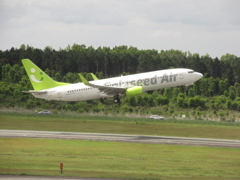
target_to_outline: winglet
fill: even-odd
[[[91,85],[79,72],[78,76],[79,74],[80,78],[84,84],[89,86],[90,85]]]
[[[93,73],[90,73],[94,81],[99,80]]]

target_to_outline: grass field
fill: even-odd
[[[0,138],[0,174],[42,175],[57,176],[73,176],[106,178],[139,179],[211,179],[215,180],[230,179],[239,179],[240,175],[240,149],[224,148],[202,147],[171,145],[142,144],[132,143],[106,142],[83,141],[75,140],[60,140],[38,139],[4,138]],[[59,165],[60,161],[64,163],[64,174],[60,175]]]
[[[191,179],[211,179],[215,180],[232,179],[239,179],[240,175],[240,149],[212,147],[203,147],[172,145],[140,144],[134,143],[106,142],[83,141],[77,140],[60,140],[38,139],[10,138],[0,138],[0,174],[37,175],[88,177],[108,178],[131,179],[176,179],[180,180]],[[0,112],[0,129],[36,130],[55,131],[82,132],[91,132],[135,134],[194,137],[214,138],[225,139],[240,139],[240,123],[182,120],[151,120],[147,118],[134,118],[84,115],[59,115],[41,116],[34,114]],[[60,161],[64,163],[64,174],[60,174],[59,165]]]
[[[80,132],[89,132],[108,133],[129,134],[152,135],[172,136],[193,137],[209,138],[230,139],[240,139],[240,123],[222,122],[201,121],[187,120],[151,120],[147,118],[140,118],[118,117],[99,116],[81,115],[60,115],[40,116],[35,114],[13,113],[6,113],[0,112],[0,129],[34,130],[57,131]]]

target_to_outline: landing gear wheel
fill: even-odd
[[[104,103],[105,99],[106,98],[101,98],[100,101],[102,103]]]
[[[119,104],[120,103],[120,99],[119,96],[115,96],[113,101],[115,104]]]

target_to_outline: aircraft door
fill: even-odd
[[[62,94],[60,90],[58,93],[58,98],[61,99],[62,98]]]

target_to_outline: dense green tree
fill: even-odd
[[[98,101],[76,102],[50,102],[43,100],[34,98],[32,95],[21,92],[32,89],[30,82],[20,60],[24,58],[29,58],[55,80],[66,82],[75,83],[81,81],[77,73],[81,73],[89,80],[93,80],[89,73],[93,73],[100,79],[128,74],[131,74],[156,70],[172,68],[190,68],[196,71],[203,73],[204,77],[189,87],[182,87],[168,88],[144,94],[141,96],[131,97],[127,97],[126,101],[122,101],[122,112],[140,112],[139,108],[143,111],[149,111],[146,109],[157,105],[156,110],[164,106],[166,112],[172,111],[175,105],[182,108],[206,108],[222,109],[226,108],[239,111],[240,107],[239,99],[240,93],[240,58],[231,54],[226,54],[219,59],[217,58],[213,59],[208,55],[201,56],[195,53],[185,52],[177,50],[139,50],[135,47],[121,46],[117,46],[113,48],[105,47],[99,47],[95,49],[95,47],[76,44],[69,45],[64,49],[56,50],[49,46],[42,50],[23,44],[19,48],[14,48],[4,51],[0,51],[0,107],[9,107],[20,106],[28,108],[54,108],[61,111],[66,110],[85,112],[91,111],[98,112],[103,111],[107,113],[119,111],[117,107],[112,106],[112,100],[106,100],[104,105]]]
[[[165,105],[169,104],[169,99],[167,97],[163,96],[158,96],[156,99],[157,105]]]
[[[230,84],[228,79],[223,79],[225,80],[220,80],[219,83],[218,87],[219,85],[219,90],[220,94],[224,94],[225,91],[228,91]]]
[[[135,97],[133,96],[131,96],[127,98],[127,101],[130,105],[135,107],[136,105],[137,107],[137,102]]]
[[[137,96],[137,102],[138,106],[144,106],[145,105],[144,100],[142,96]]]
[[[199,107],[204,108],[205,106],[205,101],[201,98],[199,97],[201,96],[194,96],[196,97],[188,98],[188,106],[191,107],[195,107],[195,108]]]
[[[229,97],[232,101],[233,100],[236,98],[236,94],[234,90],[234,87],[232,85],[229,89]]]

